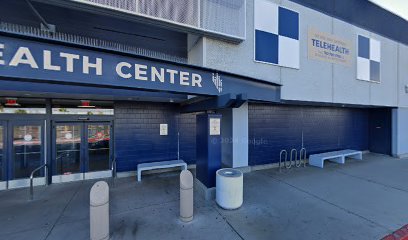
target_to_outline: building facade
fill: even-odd
[[[197,152],[196,115],[204,112],[222,114],[220,126],[223,166],[242,167],[278,163],[281,150],[306,148],[308,154],[344,149],[353,149],[403,157],[408,153],[408,142],[404,133],[408,127],[408,36],[403,34],[408,28],[406,21],[364,0],[353,1],[269,0],[205,0],[183,1],[105,0],[44,0],[20,1],[7,0],[0,2],[0,141],[0,190],[28,186],[30,173],[37,168],[35,183],[42,184],[46,181],[54,183],[111,176],[112,164],[116,162],[118,173],[124,176],[134,174],[139,163],[180,159],[195,165]]]

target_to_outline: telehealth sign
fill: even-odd
[[[226,86],[223,86],[223,79],[228,80],[230,77],[201,69],[180,65],[166,63],[134,57],[74,48],[14,38],[0,36],[0,77],[19,78],[50,82],[62,82],[80,84],[88,84],[104,86],[111,86],[164,91],[189,93],[194,94],[221,95]]]
[[[340,39],[333,35],[317,31],[313,28],[309,28],[308,33],[308,55],[309,59],[313,59],[337,64],[341,64],[351,66],[352,47],[350,42],[342,39]]]

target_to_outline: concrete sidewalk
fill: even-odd
[[[222,210],[213,202],[206,202],[196,194],[195,201],[195,216],[193,222],[186,224],[181,223],[178,219],[179,208],[178,173],[174,172],[144,177],[140,184],[133,178],[118,179],[115,188],[111,188],[111,239],[305,239],[379,239],[408,223],[408,159],[401,160],[377,154],[366,154],[363,161],[348,160],[345,165],[327,164],[324,169],[309,167],[280,172],[275,169],[256,171],[244,175],[245,190],[244,204],[240,209],[233,211]],[[63,184],[54,184],[47,187],[36,187],[35,192],[36,201],[28,202],[28,189],[22,189],[0,192],[0,239],[89,239],[89,191],[95,180]]]

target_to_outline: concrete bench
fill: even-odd
[[[141,172],[147,170],[159,169],[177,167],[182,167],[183,170],[187,170],[187,164],[182,160],[173,160],[169,161],[165,161],[146,163],[138,164],[137,167],[137,178],[139,183],[141,180]]]
[[[309,165],[318,167],[323,168],[324,161],[327,160],[342,164],[346,163],[345,162],[345,158],[347,157],[359,160],[362,160],[362,153],[361,151],[351,150],[347,150],[335,151],[318,154],[314,154],[309,156]]]

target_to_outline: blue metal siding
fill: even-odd
[[[407,21],[400,17],[382,8],[367,0],[290,0],[306,7],[311,8],[354,25],[368,30],[391,39],[406,44],[408,43],[408,34],[406,34],[408,27]]]
[[[308,154],[326,151],[349,148],[359,150],[367,150],[369,147],[369,111],[362,109],[326,107],[292,106],[272,105],[262,104],[250,104],[249,107],[249,164],[254,165],[279,162],[279,154],[282,149],[286,149],[288,152],[293,148],[297,148],[298,152],[302,146],[302,134],[303,136],[303,145],[307,150]]]
[[[180,158],[184,160],[188,163],[195,163],[195,114],[179,114],[178,106],[174,104],[164,103],[128,102],[115,103],[115,127],[114,131],[115,137],[115,155],[117,159],[118,171],[129,171],[136,170],[138,163],[177,159],[177,127],[180,127]],[[168,136],[160,136],[159,124],[168,124]]]

